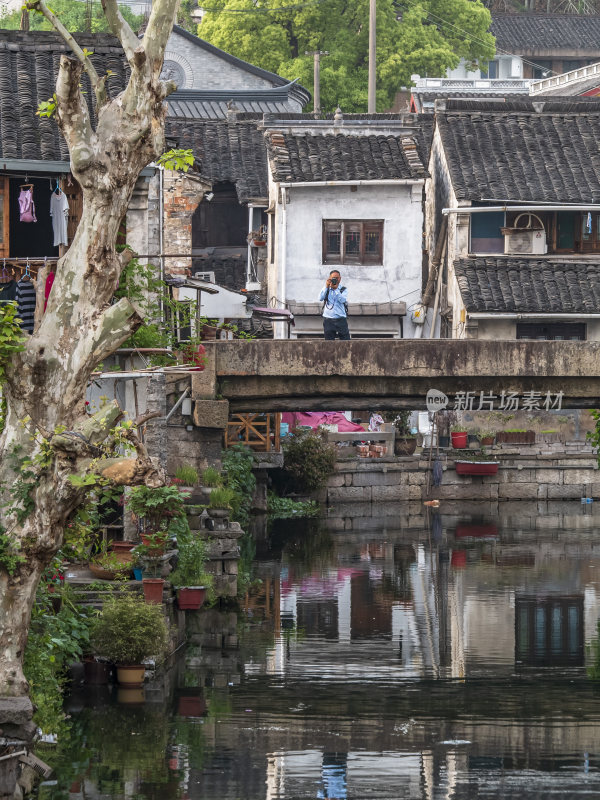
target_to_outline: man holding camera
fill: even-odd
[[[332,270],[318,299],[323,302],[322,314],[323,318],[324,338],[329,341],[338,338],[342,340],[350,340],[347,318],[348,309],[347,290],[345,286],[340,286],[341,276],[339,271]]]

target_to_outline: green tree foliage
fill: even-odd
[[[70,32],[84,31],[88,29],[86,17],[86,3],[75,0],[54,0],[51,4],[52,9]],[[91,9],[91,32],[108,32],[109,28],[100,2],[93,2]],[[9,29],[20,29],[21,10],[3,14],[0,18],[0,28]],[[144,15],[135,15],[127,5],[119,6],[121,13],[135,32],[140,28],[144,19]],[[41,15],[30,11],[30,26],[32,30],[52,30],[50,23]]]
[[[287,0],[212,0],[203,7],[208,10],[198,28],[199,35],[213,44],[256,65],[290,79],[298,78],[307,89],[313,86],[313,57],[304,53],[320,49],[330,52],[321,61],[321,103],[324,111],[333,111],[338,103],[345,112],[365,112],[367,105],[368,40],[368,0],[347,3],[343,0],[316,0],[295,5]],[[442,76],[447,68],[455,68],[462,57],[470,62],[486,62],[494,55],[494,37],[487,31],[490,24],[490,13],[479,0],[377,0],[377,111],[390,108],[397,90],[410,84],[410,74]]]

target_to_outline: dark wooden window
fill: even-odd
[[[516,339],[545,340],[578,340],[582,341],[586,340],[586,327],[585,323],[517,323]]]
[[[323,220],[323,264],[342,264],[381,265],[383,261],[383,220]]]

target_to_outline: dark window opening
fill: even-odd
[[[516,339],[543,340],[554,340],[558,341],[563,340],[582,341],[586,341],[586,325],[583,323],[517,323]]]
[[[471,215],[471,242],[470,251],[474,253],[504,253],[504,237],[501,230],[505,223],[505,217],[504,212],[491,212],[489,213],[478,213]]]
[[[533,79],[540,80],[551,76],[553,71],[552,68],[552,60],[537,60],[533,67]]]
[[[323,264],[345,264],[378,265],[383,264],[383,220],[323,220]]]
[[[582,666],[584,662],[584,642],[583,596],[544,598],[517,598],[515,612],[515,660],[523,665],[532,666]]]
[[[225,246],[229,247],[246,246],[248,231],[248,209],[239,203],[235,187],[233,183],[215,183],[212,188],[213,198],[209,201],[205,198],[201,201],[193,215],[192,224],[192,248],[220,247]]]

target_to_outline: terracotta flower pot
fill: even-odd
[[[483,446],[492,446],[494,443],[494,436],[489,436],[485,437],[480,438],[480,444]]]
[[[178,590],[178,594],[177,596],[179,608],[183,610],[197,610],[203,605],[206,594],[206,587],[202,586],[196,587],[183,587]]]
[[[145,675],[145,667],[142,665],[117,665],[117,680],[120,686],[127,688],[137,688],[143,686]]]
[[[216,326],[207,325],[203,325],[201,331],[201,336],[202,340],[215,340],[216,338],[217,329]]]
[[[416,449],[417,441],[415,437],[396,437],[394,443],[394,451],[395,455],[413,455]]]
[[[468,435],[466,431],[462,432],[451,432],[451,437],[452,447],[456,449],[466,449],[468,441]]]
[[[160,578],[143,578],[142,583],[145,601],[148,604],[162,604],[163,597],[164,579]]]

